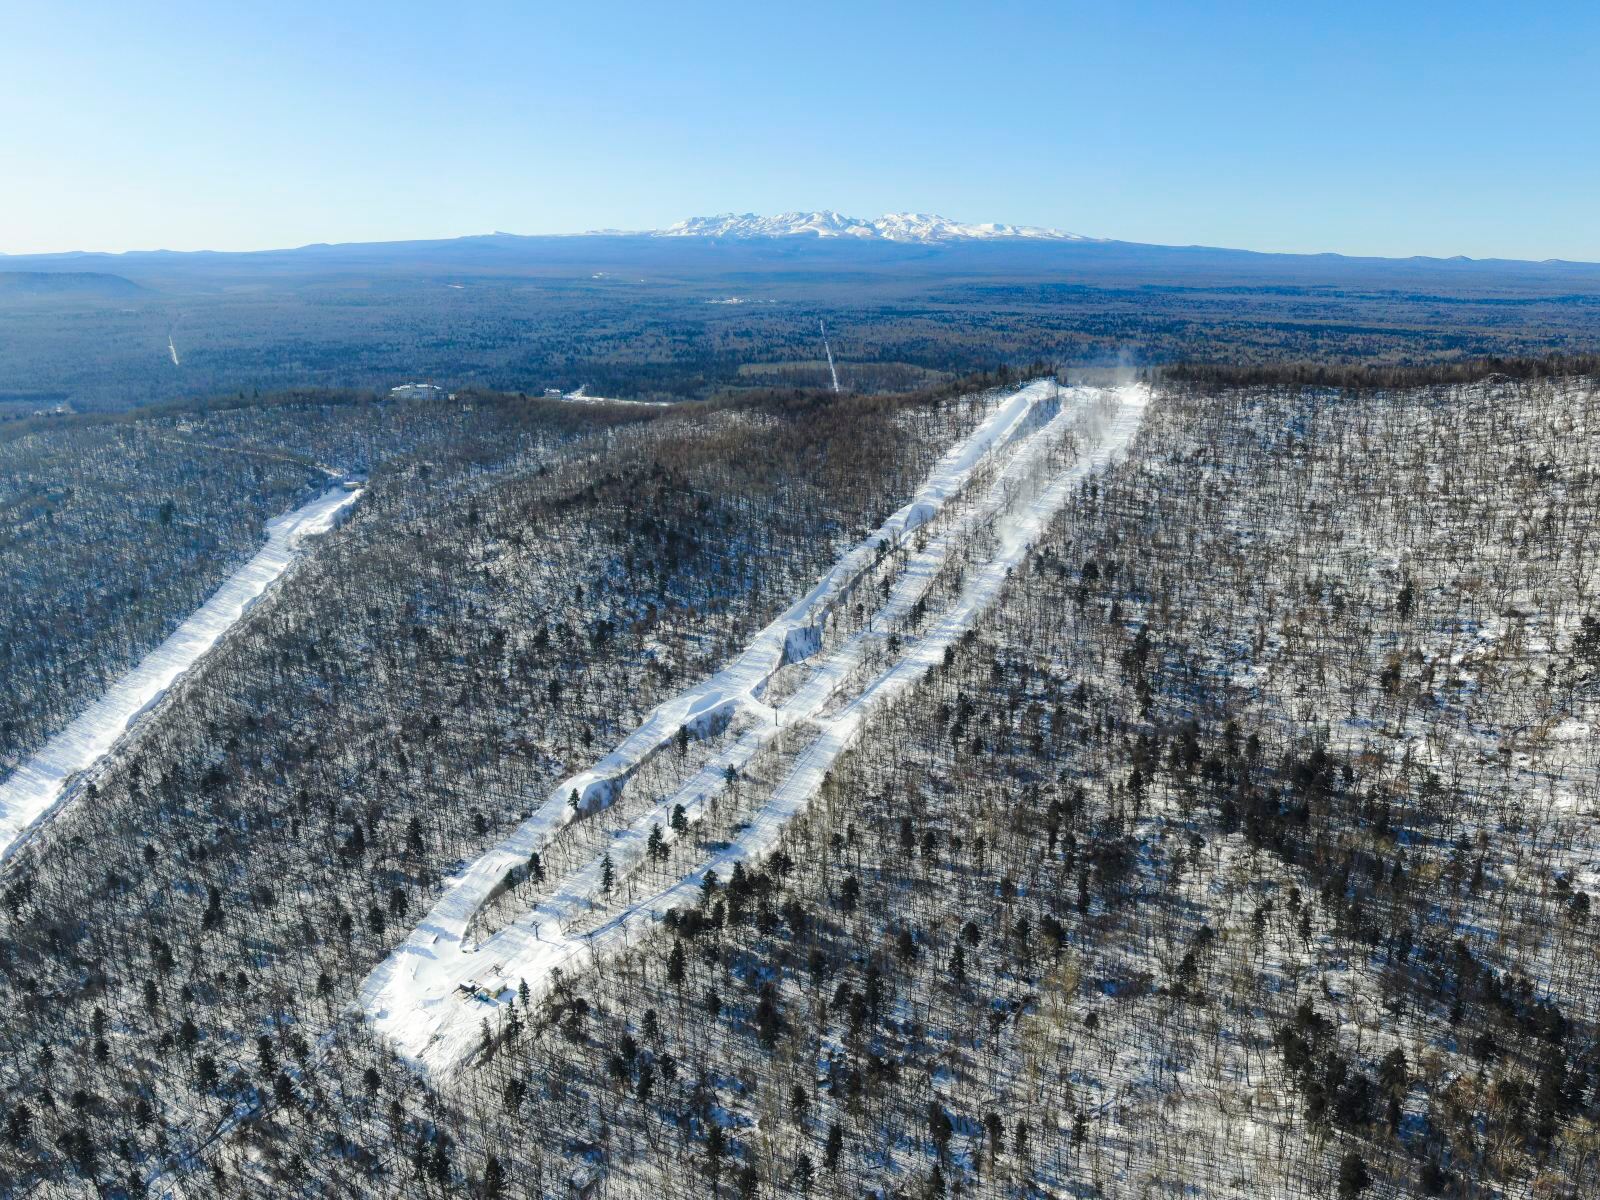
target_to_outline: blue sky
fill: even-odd
[[[331,241],[655,227],[692,214],[827,207],[863,217],[908,208],[964,219],[1046,224],[1108,238],[1274,250],[1600,259],[1600,71],[1594,67],[1600,8],[1593,4],[830,4],[448,4],[280,3],[276,5],[0,3],[0,251],[154,248],[246,249]]]

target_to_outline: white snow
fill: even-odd
[[[590,395],[587,391],[587,385],[580,385],[577,389],[560,395],[561,399],[571,402],[594,404],[621,404],[651,407],[668,407],[670,402],[611,398]]]
[[[819,331],[822,336],[832,383],[832,389],[835,394],[840,392],[839,380],[830,344],[827,337],[824,322],[819,319]]]
[[[809,212],[795,211],[767,217],[751,213],[690,218],[650,234],[659,237],[713,237],[743,239],[806,236],[927,243],[961,240],[1026,239],[1085,241],[1094,239],[1052,228],[991,223],[961,223],[938,215],[908,212],[887,214],[874,220],[848,217],[829,209]]]
[[[1005,580],[1086,475],[1124,450],[1139,426],[1148,394],[1143,387],[1061,389],[1042,381],[1013,393],[937,464],[913,500],[845,555],[817,585],[762,631],[721,671],[654,709],[636,730],[592,768],[562,782],[520,828],[451,880],[431,912],[366,981],[358,1001],[371,1023],[404,1055],[425,1069],[448,1072],[469,1058],[479,1042],[481,1022],[509,1000],[521,982],[542,995],[554,969],[623,947],[635,927],[695,898],[706,869],[725,875],[734,861],[759,859],[773,849],[785,824],[805,807],[838,754],[853,741],[871,712],[920,678],[992,603]],[[740,710],[756,719],[684,784],[613,835],[605,846],[620,876],[642,860],[649,833],[657,825],[670,841],[668,814],[681,802],[691,817],[721,788],[729,766],[736,772],[777,736],[779,729],[817,731],[735,841],[705,857],[683,877],[621,908],[595,930],[571,931],[600,893],[601,864],[598,855],[560,880],[549,899],[474,945],[469,931],[475,916],[511,868],[520,868],[566,824],[610,806],[642,762],[671,743],[681,726],[698,734],[722,727]],[[889,648],[886,631],[928,593],[941,568],[987,530],[994,546],[978,569],[967,571],[959,593],[864,682],[859,678],[869,655]],[[906,555],[904,566],[869,627],[820,652],[829,616],[845,608],[882,553],[897,548]],[[786,700],[771,706],[763,699],[767,683],[780,668],[804,660],[811,674]],[[945,511],[982,466],[995,468],[983,492],[955,513]],[[931,533],[912,551],[907,537],[942,516]],[[1079,457],[1064,469],[1058,463],[1070,436]],[[581,814],[568,803],[577,792]]]
[[[268,522],[266,546],[227,579],[211,597],[162,642],[73,721],[0,782],[0,862],[10,855],[27,835],[73,798],[83,775],[101,761],[145,711],[151,708],[183,673],[199,660],[285,570],[300,551],[305,539],[330,529],[361,492],[332,487],[305,505]]]

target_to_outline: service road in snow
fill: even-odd
[[[994,602],[1007,578],[1085,477],[1122,453],[1138,429],[1148,397],[1144,387],[1063,389],[1042,381],[1013,393],[937,464],[914,499],[841,559],[814,589],[768,626],[726,668],[654,709],[639,727],[594,767],[561,783],[519,829],[451,880],[428,916],[369,977],[358,1000],[370,1021],[402,1054],[429,1071],[448,1072],[468,1060],[480,1045],[482,1025],[526,983],[534,996],[543,995],[557,966],[572,970],[623,946],[636,929],[678,905],[693,903],[708,869],[724,878],[735,861],[757,861],[775,849],[784,825],[805,808],[827,771],[881,704],[921,678]],[[640,864],[652,828],[669,837],[670,810],[681,802],[690,818],[783,729],[813,731],[780,780],[733,842],[702,855],[684,876],[619,909],[594,928],[580,928],[600,893],[600,855],[555,880],[550,897],[478,942],[471,925],[509,870],[522,867],[566,824],[610,808],[641,763],[670,744],[680,728],[707,735],[740,711],[758,718],[682,785],[612,835],[605,847],[620,878]],[[897,645],[877,674],[861,679],[869,654],[891,648],[885,632],[925,597],[945,564],[975,544],[981,533],[990,537],[988,555],[966,572],[954,598],[929,611],[921,632]],[[858,586],[891,547],[906,557],[868,627],[824,647],[831,617],[856,596]],[[780,668],[794,663],[810,673],[787,699],[768,705],[765,686]],[[908,535],[927,526],[913,551]]]
[[[0,782],[0,862],[9,857],[25,837],[73,798],[84,773],[95,767],[119,740],[186,670],[196,663],[290,565],[308,538],[330,529],[361,493],[341,488],[329,489],[301,507],[268,522],[266,546],[228,578],[209,599],[93,704]]]

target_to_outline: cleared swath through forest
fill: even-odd
[[[429,1070],[448,1073],[468,1060],[482,1043],[482,1030],[523,988],[541,995],[558,967],[572,967],[622,947],[641,924],[692,898],[708,871],[724,872],[737,862],[759,860],[776,848],[783,827],[806,806],[833,762],[853,741],[869,714],[933,668],[997,597],[1007,577],[1083,479],[1121,454],[1138,430],[1148,395],[1144,386],[1064,389],[1041,380],[1003,398],[984,422],[944,456],[913,499],[846,555],[816,587],[764,630],[723,670],[662,705],[595,767],[562,782],[524,825],[453,879],[431,912],[369,978],[359,1000],[371,1023],[405,1056]],[[690,777],[613,833],[605,848],[559,879],[546,898],[479,941],[473,927],[485,907],[526,873],[530,859],[567,826],[611,808],[638,770],[674,742],[718,736],[737,718],[746,725]],[[716,795],[782,734],[804,743],[786,762],[782,778],[730,840],[702,845],[692,868],[613,911],[592,928],[578,929],[621,874],[641,868],[651,839],[677,840],[670,818],[678,806],[697,823]],[[833,627],[873,572],[887,566],[881,601],[864,627],[841,637]],[[787,698],[768,703],[767,688],[781,669],[797,666],[808,673]],[[928,609],[927,601],[947,565],[956,567],[950,597]],[[922,632],[903,639],[892,631],[914,610],[925,613]]]
[[[334,487],[268,524],[266,545],[232,575],[170,635],[81,714],[0,782],[0,862],[9,857],[29,833],[77,795],[86,773],[92,771],[185,671],[201,659],[298,556],[306,538],[330,529],[361,493]]]

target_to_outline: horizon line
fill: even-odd
[[[149,256],[191,257],[204,255],[245,257],[253,255],[291,254],[309,250],[435,244],[497,238],[524,240],[568,240],[595,238],[752,243],[808,240],[849,245],[895,245],[945,247],[956,245],[1038,243],[1046,245],[1126,246],[1173,250],[1218,251],[1267,257],[1328,258],[1371,261],[1493,264],[1497,263],[1542,266],[1600,266],[1600,260],[1555,257],[1529,258],[1501,255],[1385,254],[1335,250],[1265,250],[1200,242],[1180,243],[1082,235],[1070,238],[1033,237],[1022,235],[991,238],[958,237],[921,242],[888,238],[862,239],[824,236],[809,230],[788,234],[731,236],[667,234],[665,228],[631,230],[606,228],[569,232],[517,233],[501,229],[475,233],[309,242],[238,249],[146,247],[133,247],[117,250],[91,249],[0,251],[0,268],[6,260]],[[729,212],[689,220],[710,219],[725,216],[760,216]]]

